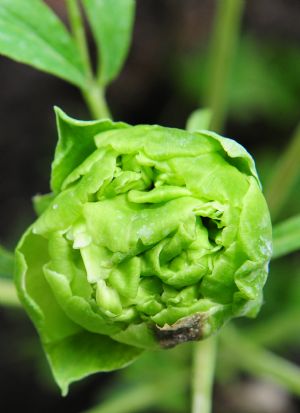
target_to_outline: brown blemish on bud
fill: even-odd
[[[189,341],[195,341],[200,340],[203,336],[203,326],[204,318],[203,314],[194,314],[194,315],[181,319],[172,325],[165,324],[163,327],[155,326],[154,330],[159,343],[162,348],[170,348],[174,347],[179,344]]]

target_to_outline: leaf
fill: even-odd
[[[143,351],[135,347],[128,346],[117,342],[107,336],[91,333],[87,331],[82,331],[77,334],[70,336],[59,342],[55,342],[45,346],[49,361],[56,381],[60,386],[63,396],[67,394],[69,384],[97,372],[107,372],[125,367],[137,358]]]
[[[119,73],[126,57],[129,48],[133,24],[135,4],[134,0],[83,0],[83,4],[86,10],[97,45],[100,65],[99,75],[101,84],[106,85],[112,81]]]
[[[4,277],[11,278],[13,274],[14,266],[14,257],[13,253],[12,253],[4,248],[5,247],[0,246],[0,277]]]
[[[33,228],[29,228],[22,238],[16,250],[16,275],[15,280],[20,300],[29,314],[39,333],[54,376],[64,395],[66,394],[70,383],[98,371],[108,371],[124,367],[132,361],[141,353],[140,349],[118,343],[108,337],[83,330],[80,326],[69,319],[57,302],[43,272],[43,268],[48,259],[48,244],[45,238],[33,233]]]
[[[70,82],[79,87],[84,87],[85,83],[84,72],[83,66],[76,47],[70,35],[62,23],[49,7],[48,7],[40,0],[0,0],[0,54],[4,55],[16,61],[30,65],[40,70],[50,73]]]
[[[192,112],[187,121],[186,129],[191,132],[204,129],[209,129],[209,125],[212,117],[212,113],[210,109],[204,108],[206,109],[198,109],[193,112]]]
[[[12,280],[6,279],[4,279],[0,277],[0,305],[2,305],[12,307],[20,307],[20,302],[17,295],[15,286]]]
[[[226,155],[230,158],[230,162],[238,169],[248,175],[253,175],[255,178],[259,186],[261,187],[261,185],[256,169],[255,163],[252,157],[242,145],[232,139],[223,137],[214,132],[210,131],[201,131],[201,134],[208,136],[219,142]]]
[[[32,200],[33,204],[34,210],[39,217],[45,210],[46,210],[53,200],[55,196],[54,195],[53,193],[47,193],[49,194],[41,195],[39,194],[34,196]]]
[[[55,108],[56,117],[59,136],[58,144],[56,148],[54,160],[52,164],[51,185],[52,190],[55,192],[59,191],[63,182],[68,175],[93,152],[96,148],[94,141],[94,136],[101,132],[112,129],[117,129],[126,127],[126,124],[120,122],[116,123],[109,120],[83,121],[74,120],[67,115],[59,108]]]
[[[0,246],[0,304],[3,304],[7,306],[18,306],[20,305],[12,279],[14,271],[14,257],[13,253],[4,248],[5,247]]]
[[[299,214],[280,223],[273,227],[273,259],[278,258],[293,252],[300,249],[300,214]]]

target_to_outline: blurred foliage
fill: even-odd
[[[298,327],[300,315],[300,277],[299,258],[296,253],[294,256],[274,261],[270,266],[270,273],[269,278],[264,290],[264,298],[265,302],[257,319],[236,324],[242,327],[246,327],[245,333],[248,334],[249,338],[254,341],[272,348],[280,349],[286,355],[289,347],[297,347],[300,343],[300,331]]]
[[[13,273],[13,264],[14,266],[13,259],[13,254],[0,245],[0,277],[11,277]]]
[[[276,165],[279,160],[282,153],[277,150],[280,148],[275,148],[275,145],[271,147],[264,147],[257,153],[255,157],[257,170],[262,184],[263,188],[266,188],[272,176],[274,169],[274,165]],[[288,218],[299,213],[300,209],[300,173],[298,173],[298,177],[295,178],[295,182],[291,189],[286,203],[281,211],[279,216],[280,220]],[[288,142],[283,136],[282,140],[287,144]]]
[[[144,353],[141,358],[117,374],[114,383],[107,391],[101,394],[101,400],[93,400],[99,403],[98,407],[85,411],[85,413],[120,413],[149,411],[150,412],[158,411],[180,413],[186,412],[186,408],[189,404],[189,384],[191,373],[190,360],[192,343],[188,343],[167,351],[164,350]]]
[[[298,119],[299,115],[300,71],[300,51],[297,45],[270,42],[247,35],[241,39],[234,58],[232,74],[228,88],[228,100],[230,116],[241,122],[248,122],[258,117],[264,117],[273,123],[292,122]],[[178,61],[174,65],[173,80],[181,94],[193,101],[198,102],[200,96],[203,104],[203,98],[206,94],[207,80],[207,50],[200,50],[199,52],[189,56],[183,55],[178,57]]]

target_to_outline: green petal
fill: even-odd
[[[16,273],[15,280],[20,300],[26,308],[41,337],[43,345],[56,381],[61,388],[63,395],[67,393],[69,384],[92,373],[113,370],[124,367],[131,362],[141,353],[140,349],[118,343],[106,336],[95,334],[85,331],[77,324],[72,322],[58,304],[43,274],[43,266],[49,259],[47,248],[47,241],[40,236],[33,234],[30,227],[22,238],[17,248],[16,255]]]
[[[16,250],[16,274],[15,278],[17,290],[21,301],[25,307],[38,330],[44,343],[59,340],[80,331],[80,327],[71,321],[65,314],[59,306],[43,274],[43,267],[49,259],[47,240],[38,235],[33,234],[32,228],[29,228],[22,238]]]
[[[90,121],[80,121],[73,119],[68,116],[59,108],[55,108],[59,138],[55,153],[54,160],[52,164],[51,185],[52,190],[57,193],[61,188],[62,184],[66,177],[92,153],[96,149],[94,141],[94,137],[101,132],[113,129],[125,128],[127,124],[121,123],[115,123],[107,119],[106,120]]]
[[[135,360],[143,351],[135,347],[119,343],[108,337],[91,333],[86,331],[82,331],[77,334],[71,336],[61,341],[50,343],[45,346],[46,353],[56,381],[60,387],[63,395],[67,395],[69,384],[94,373],[111,371],[125,367]]]
[[[239,170],[250,176],[256,177],[255,178],[260,187],[261,186],[259,178],[256,170],[255,163],[251,155],[247,152],[245,148],[237,142],[233,140],[219,135],[213,132],[209,131],[201,131],[201,136],[208,136],[217,141],[221,146],[226,155],[230,158],[230,162]]]

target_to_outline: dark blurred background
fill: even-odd
[[[207,82],[205,67],[216,2],[212,0],[137,0],[136,20],[132,45],[126,65],[120,77],[108,88],[108,101],[115,119],[132,123],[154,123],[183,128],[190,112],[203,104]],[[234,58],[229,95],[229,113],[224,134],[239,141],[257,158],[259,171],[263,181],[267,180],[271,168],[290,137],[300,118],[300,0],[251,0],[246,3],[241,35]],[[89,115],[77,90],[63,81],[0,57],[0,156],[1,180],[0,243],[12,249],[18,238],[34,217],[31,201],[33,194],[49,192],[50,165],[57,139],[53,109],[54,105],[60,106],[73,117],[88,119]],[[106,394],[119,379],[118,374],[99,374],[73,386],[69,396],[62,399],[51,377],[33,328],[22,311],[0,308],[0,412],[7,412],[51,412],[81,412]],[[242,376],[242,381],[228,387],[216,386],[216,412],[257,413],[290,413],[300,411],[297,400],[271,386],[264,388],[264,395],[270,393],[270,398],[279,397],[276,406],[269,409],[251,410],[251,398],[258,397],[257,388],[263,385]],[[299,184],[283,216],[299,212]],[[64,2],[60,0],[48,0],[49,5],[66,21]],[[250,407],[236,402],[235,397],[236,392],[250,398]],[[285,352],[295,361],[300,361],[300,352],[290,346]],[[168,404],[162,410],[151,408],[151,412],[176,412]],[[289,261],[290,269],[295,267],[299,274],[297,257]],[[274,283],[273,290],[282,291],[282,285]],[[94,53],[94,45],[90,38],[90,47]],[[178,411],[185,412],[188,408],[180,407]]]

